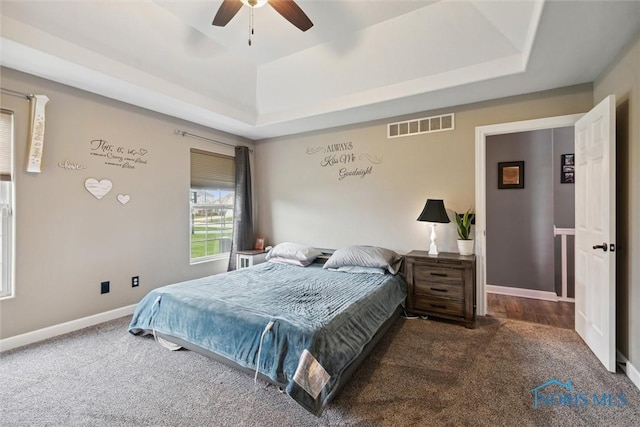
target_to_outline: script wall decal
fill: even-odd
[[[311,156],[321,154],[320,166],[324,168],[333,168],[337,171],[338,181],[343,181],[345,178],[356,177],[364,178],[372,174],[374,170],[374,166],[382,163],[382,158],[368,153],[358,153],[354,152],[354,145],[352,141],[344,143],[339,143],[331,144],[326,146],[312,147],[307,148],[306,153]]]
[[[64,162],[59,162],[58,165],[61,168],[68,170],[82,170],[86,169],[86,166],[82,164],[78,163],[74,161],[65,160]]]
[[[96,156],[104,158],[104,164],[124,169],[132,170],[141,165],[146,165],[148,161],[146,157],[149,151],[144,148],[132,148],[121,145],[112,144],[106,140],[100,139],[95,139],[90,141],[90,155]]]
[[[99,200],[103,198],[106,194],[110,192],[112,188],[112,182],[108,179],[103,179],[99,181],[93,178],[88,178],[85,182],[85,187],[89,193],[90,193]]]

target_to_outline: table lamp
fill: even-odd
[[[438,250],[436,240],[437,239],[436,228],[437,223],[449,223],[450,221],[444,206],[443,200],[439,199],[428,199],[423,210],[417,219],[419,221],[431,222],[432,228],[430,237],[431,239],[431,244],[429,250],[429,255],[438,255]]]

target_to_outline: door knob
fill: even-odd
[[[608,250],[608,246],[607,243],[604,243],[600,245],[594,245],[593,247],[594,251],[596,249],[601,249],[606,252]]]

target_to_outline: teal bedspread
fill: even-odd
[[[286,392],[301,405],[318,416],[338,383],[341,375],[350,362],[356,358],[380,327],[406,297],[406,283],[400,275],[354,274],[331,271],[314,266],[305,268],[268,262],[249,268],[166,286],[152,291],[137,305],[129,330],[132,334],[145,334],[154,331],[181,339],[223,356],[246,368],[255,369],[278,383],[287,384]]]

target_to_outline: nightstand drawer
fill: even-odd
[[[429,281],[415,280],[414,290],[415,296],[439,297],[460,299],[464,299],[464,287],[462,282],[457,284],[441,283]]]
[[[416,265],[414,272],[414,280],[419,281],[423,281],[444,283],[463,285],[463,270],[422,265]]]
[[[462,300],[454,300],[440,299],[415,295],[414,310],[446,315],[464,317],[464,304]]]

